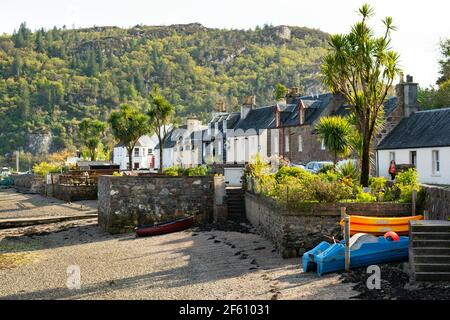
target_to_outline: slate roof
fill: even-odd
[[[234,129],[239,130],[236,135],[240,135],[240,131],[254,130],[265,129],[273,127],[275,122],[275,113],[276,105],[274,106],[270,106],[255,108],[249,111],[247,115],[244,119],[240,119],[237,123]]]
[[[181,135],[183,132],[183,130],[176,130],[179,129],[187,129],[187,125],[183,125],[176,128],[173,128],[169,131],[168,136],[165,141],[164,144],[164,148],[173,148],[176,144],[181,136]],[[159,149],[159,142],[155,147],[155,149]]]
[[[402,119],[398,125],[381,141],[377,148],[378,150],[389,149],[419,148],[445,146],[450,146],[450,108],[445,108],[443,109],[438,109],[422,111],[414,113],[407,118]]]

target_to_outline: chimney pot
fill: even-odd
[[[407,75],[406,80],[407,78],[407,83],[412,83],[413,81],[413,76],[409,75]]]

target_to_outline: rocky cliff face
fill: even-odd
[[[35,155],[37,155],[49,153],[51,144],[52,142],[52,136],[51,132],[33,132],[35,133],[30,133],[28,136],[28,144],[26,150],[26,151],[30,152]]]

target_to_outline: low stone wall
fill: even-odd
[[[283,258],[298,257],[318,244],[322,241],[327,240],[326,236],[342,238],[340,224],[340,207],[346,207],[348,215],[383,216],[406,216],[411,214],[412,204],[381,203],[335,203],[331,204],[315,203],[311,203],[305,204],[303,208],[296,211],[290,211],[273,200],[267,197],[247,192],[245,196],[246,212],[247,218],[261,233],[272,241],[281,254]]]
[[[137,225],[150,224],[157,222],[168,221],[185,214],[192,214],[197,222],[209,221],[213,218],[214,190],[214,176],[187,177],[183,176],[178,177],[164,176],[100,176],[98,182],[98,205],[99,217],[98,221],[101,228],[110,233],[131,232]]]
[[[32,193],[36,193],[38,194],[42,193],[45,187],[45,181],[44,177],[37,175],[30,173],[32,174],[12,174],[11,177],[14,181],[14,185],[16,189],[20,192]]]
[[[97,199],[97,185],[80,185],[76,186],[72,185],[65,185],[56,184],[52,185],[47,185],[47,192],[50,192],[49,188],[53,197],[62,200],[70,202],[72,201],[89,200],[93,200]]]
[[[424,202],[424,210],[428,210],[428,220],[446,220],[450,219],[450,187],[438,186],[422,185],[425,197]]]

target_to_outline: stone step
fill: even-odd
[[[414,268],[416,273],[419,272],[449,272],[450,274],[450,264],[444,263],[414,263]]]
[[[414,263],[436,263],[440,264],[441,263],[446,264],[450,264],[450,255],[415,255],[414,258]]]
[[[421,220],[417,221],[411,221],[411,231],[412,233],[419,232],[450,232],[450,221],[434,221]]]
[[[411,242],[413,248],[416,247],[435,247],[450,248],[450,240],[414,240],[414,238]]]
[[[450,272],[416,272],[415,275],[415,280],[418,281],[450,281]]]
[[[414,247],[413,250],[413,254],[414,256],[419,255],[444,255],[449,256],[450,254],[450,248],[440,247]]]
[[[412,232],[411,236],[413,241],[418,240],[450,240],[450,232]]]

